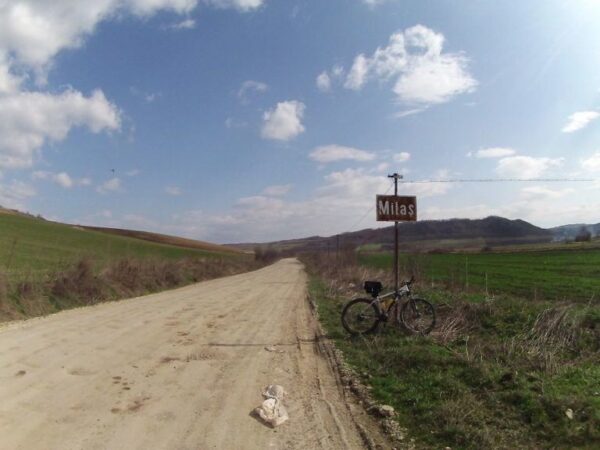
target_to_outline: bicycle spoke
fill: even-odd
[[[433,328],[435,324],[435,312],[433,306],[423,299],[416,299],[409,299],[403,307],[401,315],[402,322],[407,329],[416,333],[423,334],[429,333]]]

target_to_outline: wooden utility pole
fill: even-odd
[[[399,288],[399,241],[398,243],[399,235],[399,222],[395,220],[394,225],[394,237],[395,235],[394,244],[394,281],[395,291],[398,292]],[[392,174],[387,176],[394,179],[394,196],[398,197],[398,180],[403,178],[403,176],[397,173]]]

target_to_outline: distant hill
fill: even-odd
[[[512,220],[495,216],[491,216],[483,219],[462,219],[434,220],[414,222],[407,222],[399,224],[399,239],[402,251],[426,251],[464,249],[480,249],[487,246],[494,246],[550,242],[554,239],[552,231],[535,226],[523,220]],[[313,236],[301,239],[297,239],[274,242],[269,244],[283,250],[312,251],[334,250],[346,246],[380,249],[393,249],[394,237],[393,226],[376,229],[368,229],[327,237]],[[237,244],[240,248],[248,249],[252,248],[253,244]]]
[[[553,234],[555,240],[559,241],[574,240],[582,228],[582,227],[588,230],[594,238],[595,237],[600,236],[600,223],[596,224],[583,224],[572,224],[559,226],[549,229]]]

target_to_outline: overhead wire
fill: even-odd
[[[369,214],[373,212],[376,206],[374,203],[369,210],[354,224],[349,229],[353,229],[361,223]],[[390,185],[383,195],[386,195],[393,188],[394,184],[395,183],[391,182]]]
[[[397,183],[408,184],[442,183],[458,183],[481,182],[589,182],[600,181],[595,179],[569,178],[486,178],[482,178],[480,179],[439,179],[413,180],[399,179]]]

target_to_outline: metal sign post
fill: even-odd
[[[412,196],[398,196],[398,180],[404,177],[396,173],[387,176],[394,179],[394,196],[377,195],[376,200],[377,221],[394,221],[394,241],[395,245],[394,252],[394,283],[396,293],[399,289],[399,247],[398,236],[399,230],[398,226],[400,221],[417,221],[417,216],[416,197]]]

